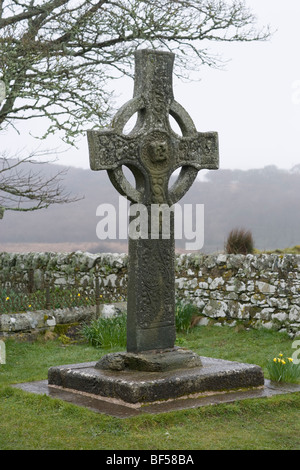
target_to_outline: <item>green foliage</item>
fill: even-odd
[[[125,347],[127,343],[127,332],[126,325],[127,317],[125,313],[121,313],[123,314],[110,318],[104,318],[100,317],[92,322],[88,325],[84,325],[82,329],[82,334],[88,341],[91,345],[97,348],[110,348],[118,346],[121,347]]]
[[[46,308],[46,290],[38,290],[32,293],[27,293],[19,292],[14,290],[0,289],[0,313],[16,313],[30,311],[42,310]],[[55,288],[50,290],[49,301],[49,307],[53,309],[64,308],[68,308],[93,305],[95,304],[95,296],[87,292],[81,291],[77,289],[70,289]]]
[[[100,317],[89,324],[84,325],[81,332],[84,338],[88,341],[90,345],[101,348],[126,347],[127,341],[127,317],[126,313],[121,314],[121,315],[110,318],[104,318]],[[197,307],[191,304],[186,304],[178,303],[176,306],[175,321],[176,319],[176,328],[177,332],[188,332],[191,326],[192,319],[198,312]]]
[[[299,382],[300,378],[300,364],[294,363],[292,357],[286,357],[281,353],[268,362],[267,367],[270,376],[270,380],[278,382],[295,383]]]
[[[225,243],[225,249],[226,253],[231,254],[252,254],[254,251],[254,245],[253,238],[251,232],[243,229],[233,229],[229,234],[227,239]]]
[[[191,304],[184,304],[181,302],[176,303],[175,317],[176,331],[179,332],[187,332],[190,330],[191,326],[192,318],[198,314],[198,309],[195,305]]]

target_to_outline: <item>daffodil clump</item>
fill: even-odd
[[[300,381],[300,364],[295,363],[292,357],[286,357],[281,353],[268,362],[267,367],[270,377],[270,381],[296,383]]]

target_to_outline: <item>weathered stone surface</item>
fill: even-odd
[[[174,238],[167,240],[129,240],[129,252],[130,256],[128,278],[127,305],[127,351],[134,352],[156,349],[173,348],[176,339],[175,322],[175,284],[174,261]]]
[[[227,304],[223,301],[214,300],[210,300],[206,306],[204,307],[203,312],[206,315],[213,317],[213,318],[218,317],[226,317],[227,307],[228,309]]]
[[[300,322],[300,307],[299,307],[296,305],[295,305],[290,309],[289,316],[289,320],[292,322],[296,321]]]
[[[104,370],[128,370],[143,371],[156,372],[170,370],[192,368],[202,366],[200,356],[189,350],[176,347],[170,350],[166,349],[159,351],[149,351],[137,354],[131,353],[112,353],[105,356],[98,361],[95,366],[96,368]]]
[[[255,365],[227,361],[216,359],[201,357],[202,367],[160,372],[122,371],[108,371],[95,368],[95,363],[77,364],[50,368],[48,372],[48,385],[53,385],[106,397],[121,399],[129,403],[144,403],[171,399],[202,392],[213,391],[232,390],[241,388],[260,387],[264,385],[264,378],[261,368]]]
[[[0,336],[8,336],[17,333],[37,333],[45,331],[49,329],[51,330],[57,325],[77,323],[87,323],[96,317],[96,306],[89,306],[87,307],[77,307],[52,310],[42,310],[34,312],[7,314],[0,314]],[[122,312],[126,311],[126,302],[118,302],[120,303],[108,304],[103,304],[99,306],[99,315],[108,318],[118,315]]]
[[[222,277],[218,277],[213,280],[212,281],[209,286],[209,289],[214,290],[212,289],[216,289],[223,285],[225,281],[224,281]]]
[[[275,286],[272,285],[265,282],[259,281],[257,281],[257,286],[259,291],[266,294],[273,294],[276,290]]]
[[[37,329],[48,326],[47,325],[44,318],[44,312],[36,312],[34,316],[30,312],[26,313],[12,314],[0,314],[0,331],[4,333],[15,332],[28,331]]]
[[[288,317],[288,314],[285,312],[280,312],[272,314],[272,318],[273,320],[277,320],[278,322],[282,323],[286,321]]]
[[[104,304],[100,306],[100,316],[104,318],[112,318],[121,314],[121,313],[126,311],[127,307],[126,302],[118,302],[120,303],[110,304]]]

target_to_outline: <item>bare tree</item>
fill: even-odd
[[[4,210],[20,211],[24,212],[47,208],[52,204],[61,204],[74,202],[79,199],[76,197],[72,197],[70,193],[67,193],[61,183],[67,171],[66,167],[60,171],[46,177],[41,169],[37,171],[33,171],[32,166],[37,164],[40,168],[42,164],[49,163],[49,161],[40,162],[35,158],[45,157],[48,152],[36,152],[24,158],[19,159],[17,158],[11,159],[2,154],[0,157],[0,218],[3,218]]]
[[[133,52],[140,47],[162,48],[176,52],[178,75],[194,66],[206,65],[213,67],[220,67],[221,59],[213,55],[208,47],[210,41],[250,41],[265,40],[271,35],[268,27],[257,29],[255,15],[239,0],[43,0],[0,0],[0,79],[5,83],[6,95],[0,107],[0,131],[9,126],[17,128],[19,121],[34,118],[48,118],[49,124],[43,138],[59,131],[66,143],[73,144],[77,135],[90,128],[106,125],[111,109],[111,95],[106,84],[112,79],[131,72]],[[20,161],[33,162],[32,156],[21,159],[17,166],[7,167],[8,162],[0,155],[2,166],[0,173],[0,204],[12,210],[31,210],[45,207],[51,203],[62,202],[53,188],[49,190],[50,181],[42,187],[40,176],[27,175],[27,179],[19,173]],[[30,209],[23,205],[24,199],[37,202]],[[48,193],[43,192],[47,187]]]
[[[267,39],[270,35],[269,28],[256,29],[256,18],[241,0],[39,0],[0,0],[0,76],[6,85],[7,94],[0,111],[0,126],[15,125],[19,119],[28,119],[32,117],[47,117],[50,121],[46,135],[62,130],[67,142],[72,142],[78,133],[94,126],[104,125],[109,115],[110,97],[107,86],[110,80],[124,73],[130,74],[133,51],[139,47],[165,48],[176,52],[179,63],[179,73],[193,65],[220,66],[220,58],[214,56],[208,49],[209,41],[254,41]]]
[[[37,162],[34,158],[46,156],[47,152],[36,152],[20,159],[18,158],[10,159],[3,153],[0,157],[0,219],[3,218],[5,210],[19,211],[31,211],[46,208],[51,204],[58,204],[74,202],[78,200],[65,192],[60,183],[61,179],[66,173],[66,168],[45,180],[40,171],[33,173],[28,166],[30,164],[41,164],[41,162]],[[0,80],[0,103],[5,99],[6,93],[4,82]],[[49,163],[47,160],[42,163]]]
[[[5,210],[20,211],[24,212],[47,208],[51,204],[60,204],[74,202],[79,199],[69,196],[60,185],[61,178],[66,174],[66,168],[47,179],[39,171],[34,174],[28,166],[30,164],[42,164],[33,158],[44,157],[48,152],[37,152],[20,159],[15,157],[12,159],[8,158],[4,153],[0,154],[0,219],[3,218]],[[0,80],[0,104],[5,99],[6,93],[4,81]],[[45,161],[42,163],[50,163]]]

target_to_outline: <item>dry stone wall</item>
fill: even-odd
[[[210,319],[221,325],[227,324],[231,326],[241,323],[247,327],[258,328],[262,327],[286,332],[292,337],[300,335],[300,255],[292,255],[263,254],[257,255],[234,255],[218,254],[216,255],[182,255],[177,258],[177,269],[176,282],[178,298],[183,299],[196,304],[201,312],[200,324],[206,324]]]
[[[228,255],[224,254],[206,255],[191,253],[176,256],[176,295],[178,300],[195,304],[199,309],[199,324],[203,325],[212,322],[218,325],[235,325],[242,324],[248,328],[258,328],[262,327],[287,332],[291,337],[300,336],[300,255],[261,254],[257,255]],[[127,254],[94,254],[77,252],[75,253],[30,253],[26,254],[0,253],[0,286],[27,286],[32,282],[36,288],[42,288],[47,275],[52,285],[63,288],[67,284],[93,286],[96,271],[99,273],[100,289],[103,300],[107,303],[126,300],[127,282]]]
[[[47,281],[51,287],[65,288],[66,287],[81,287],[94,289],[95,285],[95,274],[98,273],[102,299],[105,301],[118,301],[126,299],[127,289],[127,254],[94,254],[78,251],[70,253],[54,253],[50,252],[40,253],[0,253],[0,287],[13,288],[21,291],[31,290],[44,289]]]

